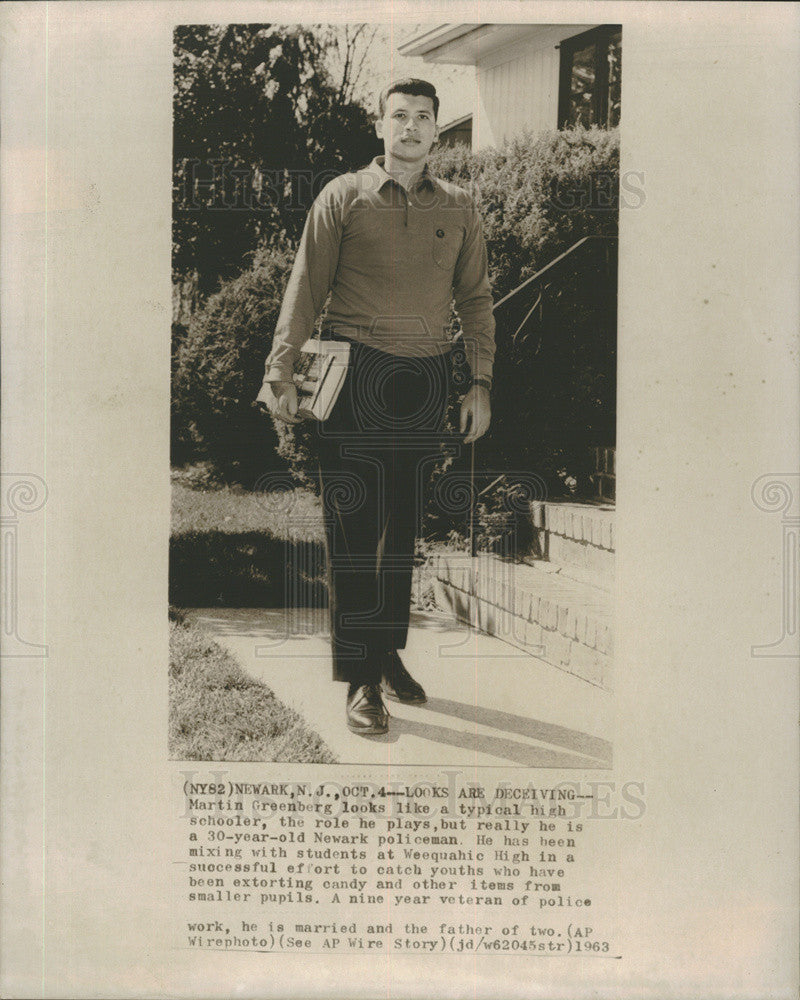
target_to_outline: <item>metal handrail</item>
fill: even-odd
[[[539,294],[531,307],[526,309],[524,317],[517,325],[510,339],[515,340],[541,301],[542,291],[546,282],[567,265],[574,268],[577,255],[590,247],[603,243],[609,246],[617,243],[617,237],[597,235],[591,235],[582,238],[527,279],[497,302],[492,309],[496,317],[522,297],[525,292],[531,294],[538,286]]]

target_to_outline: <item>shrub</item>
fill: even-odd
[[[172,405],[172,457],[174,463],[207,459],[226,478],[252,487],[263,472],[286,467],[276,452],[278,439],[272,422],[252,405],[263,380],[264,362],[272,344],[272,338],[291,264],[291,250],[274,247],[258,251],[249,270],[229,281],[196,313],[184,334],[178,338],[173,366]]]
[[[619,131],[579,127],[574,129],[540,133],[522,132],[497,149],[491,148],[473,154],[463,146],[437,148],[428,160],[434,174],[469,189],[480,205],[496,302],[584,236],[593,235],[617,236],[618,224]]]
[[[515,341],[512,328],[497,320],[492,429],[477,447],[476,468],[484,484],[493,472],[506,474],[481,502],[485,513],[506,511],[507,497],[519,494],[513,483],[534,473],[548,497],[569,492],[563,483],[569,478],[580,495],[591,491],[592,446],[613,443],[615,435],[616,371],[616,297],[614,268],[604,271],[588,266],[575,274],[558,277],[544,291],[541,310]],[[474,154],[462,146],[444,147],[430,157],[433,173],[470,189],[481,207],[495,303],[585,236],[617,236],[618,224],[619,139],[617,130],[580,128],[537,135],[523,133],[501,147]]]

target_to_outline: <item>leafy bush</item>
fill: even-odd
[[[486,512],[513,514],[502,494],[515,495],[514,480],[536,475],[546,496],[569,494],[567,480],[580,495],[591,492],[592,446],[614,443],[616,392],[616,266],[612,259],[607,269],[591,264],[571,275],[561,275],[544,288],[540,311],[516,339],[514,327],[497,320],[492,429],[477,446],[476,467],[484,482],[491,472],[505,473],[494,493],[482,499]],[[618,228],[619,139],[617,130],[579,129],[517,136],[501,148],[472,153],[464,147],[443,147],[430,157],[433,173],[470,189],[482,209],[495,303],[585,236],[616,237]]]
[[[592,235],[617,236],[618,224],[619,131],[580,127],[573,129],[539,133],[523,132],[499,147],[472,153],[463,146],[437,148],[428,159],[433,173],[468,189],[478,202],[483,220],[495,300],[496,302],[584,236]]]
[[[172,405],[172,459],[174,464],[206,459],[226,478],[253,487],[261,474],[285,465],[276,453],[278,439],[271,421],[252,406],[263,379],[265,359],[271,348],[272,338],[292,260],[291,249],[266,248],[256,254],[251,268],[228,282],[196,313],[185,332],[178,338],[173,366]]]

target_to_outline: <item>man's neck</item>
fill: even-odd
[[[383,167],[387,173],[407,190],[421,177],[426,165],[426,158],[412,162],[395,160],[385,153]]]

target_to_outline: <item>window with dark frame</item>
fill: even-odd
[[[579,125],[588,126],[615,127],[620,123],[621,93],[621,51],[622,29],[620,25],[602,25],[561,42],[558,128],[565,128]]]

